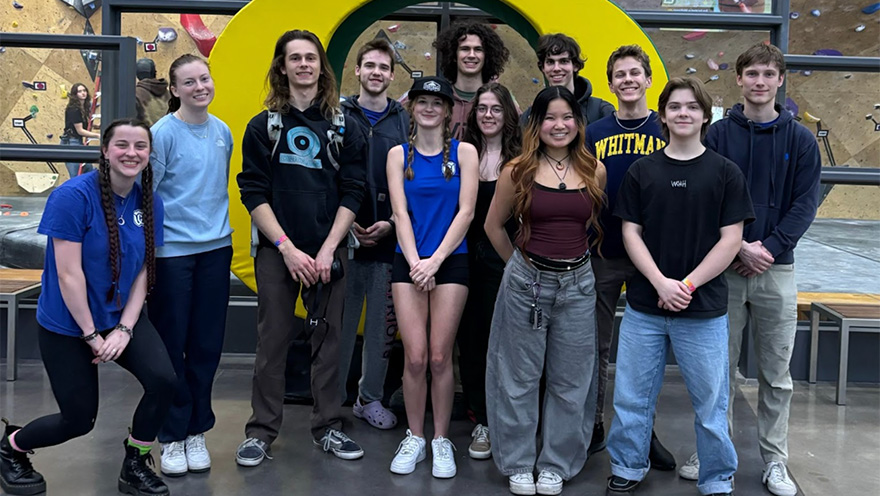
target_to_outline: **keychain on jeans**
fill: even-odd
[[[533,301],[529,315],[529,323],[533,325],[533,330],[541,330],[543,322],[543,312],[538,303],[540,295],[540,284],[538,281],[534,281],[529,285],[532,290],[533,296]]]

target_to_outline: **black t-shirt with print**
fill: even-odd
[[[734,163],[709,149],[692,160],[681,161],[670,158],[661,150],[636,161],[627,172],[618,194],[614,215],[624,220],[641,225],[643,239],[661,273],[672,279],[681,280],[697,267],[720,239],[720,228],[743,221],[748,222],[754,219],[753,209],[742,172]],[[658,308],[658,293],[644,275],[637,273],[627,286],[627,301],[631,307],[639,311],[655,315],[700,318],[710,318],[722,316],[727,312],[728,292],[725,278],[722,274],[697,289],[688,307],[679,313]]]

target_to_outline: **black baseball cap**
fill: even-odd
[[[437,76],[430,76],[416,79],[408,93],[408,99],[413,100],[421,95],[429,95],[439,97],[447,101],[450,105],[454,105],[453,91],[453,87],[445,78]]]
[[[136,75],[138,80],[149,78],[155,78],[156,74],[156,69],[155,64],[152,59],[146,58],[142,58],[137,60],[136,65]]]

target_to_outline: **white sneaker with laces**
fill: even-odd
[[[533,474],[531,473],[520,473],[509,476],[509,489],[512,494],[530,496],[536,494],[536,487]]]
[[[777,461],[766,463],[763,473],[762,482],[766,485],[768,490],[773,494],[777,496],[795,496],[798,491],[797,487],[788,475],[786,467],[784,463]]]
[[[457,470],[453,451],[455,448],[451,441],[442,436],[432,441],[432,446],[433,464],[432,473],[435,478],[453,478],[456,474]]]
[[[176,477],[187,474],[188,468],[187,459],[185,453],[185,441],[176,441],[169,443],[161,443],[161,472],[167,476]]]
[[[202,433],[195,435],[191,435],[186,438],[185,445],[186,462],[188,466],[188,471],[197,473],[208,471],[211,467],[211,458],[206,446],[205,435]]]
[[[543,470],[539,474],[537,483],[536,484],[536,492],[540,495],[557,495],[562,492],[563,480],[561,476],[551,471]]]
[[[390,467],[390,471],[394,473],[403,475],[412,473],[414,471],[416,464],[424,460],[426,456],[426,440],[422,437],[414,436],[411,431],[407,428],[406,436],[399,445]]]
[[[699,472],[700,464],[698,455],[695,451],[690,457],[679,469],[678,473],[681,478],[693,481],[697,481],[699,477]]]

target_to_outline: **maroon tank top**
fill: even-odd
[[[573,259],[583,256],[588,250],[588,230],[587,225],[591,216],[593,204],[585,189],[577,190],[558,190],[535,183],[530,210],[531,233],[528,245],[524,247],[526,251],[542,257],[556,259]],[[520,236],[516,243],[522,248],[522,240]]]

